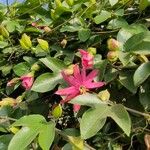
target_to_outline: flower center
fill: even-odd
[[[85,94],[88,90],[86,87],[82,86],[79,87],[80,94]]]

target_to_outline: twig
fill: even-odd
[[[124,106],[124,107],[126,110],[139,115],[143,116],[147,118],[150,118],[150,115],[146,113],[141,112],[130,108]]]
[[[17,119],[6,116],[0,116],[0,119],[11,120],[12,121],[16,121]]]

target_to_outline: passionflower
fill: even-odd
[[[86,93],[86,92],[91,90],[92,89],[101,87],[106,83],[102,82],[94,82],[94,78],[97,76],[98,72],[97,70],[92,70],[87,76],[86,71],[86,69],[82,68],[80,72],[80,70],[78,65],[76,65],[78,64],[74,65],[73,71],[73,75],[68,75],[64,73],[66,72],[62,71],[62,73],[63,79],[68,83],[69,87],[62,89],[61,89],[57,91],[56,92],[57,95],[65,96],[65,99],[62,100],[61,103],[64,103],[69,101],[75,97],[82,94]],[[74,109],[78,110],[76,109],[77,107]],[[79,105],[78,107],[79,108]]]
[[[80,49],[79,50],[79,51],[81,55],[82,67],[86,69],[91,69],[93,67],[94,61],[94,56],[90,53],[84,50]]]
[[[20,80],[22,80],[22,86],[27,90],[29,90],[32,86],[34,79],[34,77],[32,73],[29,73],[29,74],[21,76]]]

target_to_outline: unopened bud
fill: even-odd
[[[55,0],[55,3],[57,7],[61,7],[62,5],[61,0]]]
[[[74,70],[74,65],[70,65],[67,69],[64,70],[64,73],[67,75],[72,75]]]
[[[110,98],[110,94],[107,89],[105,90],[104,90],[98,93],[98,97],[103,101],[108,101]]]
[[[3,41],[4,40],[2,35],[0,35],[0,41]]]
[[[61,117],[62,113],[62,108],[60,104],[55,106],[54,107],[52,111],[52,113],[53,117],[57,118]]]
[[[0,25],[0,33],[3,37],[8,38],[9,37],[9,33],[6,28],[2,25]]]
[[[8,97],[9,98],[5,98],[0,101],[0,107],[7,106],[15,106],[17,103],[15,99]]]
[[[107,59],[112,62],[113,62],[117,61],[118,57],[118,52],[116,51],[109,51],[107,55]]]
[[[45,25],[44,30],[46,33],[51,33],[52,31],[52,29],[47,26],[46,27]]]
[[[25,33],[21,36],[23,37],[19,40],[21,45],[23,49],[27,49],[27,50],[31,48],[32,47],[32,43],[29,36],[28,37]]]
[[[19,128],[15,127],[10,127],[9,130],[14,134],[16,134],[19,130]]]
[[[89,47],[87,50],[90,54],[95,55],[96,55],[96,48],[92,47]]]
[[[67,40],[65,39],[64,38],[61,42],[62,47],[65,48],[67,43]]]
[[[44,51],[48,51],[49,49],[49,45],[47,41],[42,39],[37,39],[38,42],[40,46]]]
[[[14,78],[8,82],[7,85],[8,86],[13,86],[17,83],[19,83],[17,82],[21,79],[19,78]]]
[[[36,63],[32,65],[31,70],[32,71],[38,71],[40,68],[40,66]]]
[[[74,4],[74,0],[65,0],[68,5],[71,6]]]
[[[118,51],[120,46],[119,42],[116,40],[112,38],[107,41],[108,49],[111,51]]]

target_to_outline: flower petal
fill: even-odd
[[[80,72],[79,66],[76,64],[73,69],[74,69],[73,74],[74,72],[74,77],[79,80],[77,81],[81,83],[82,82],[82,78]]]
[[[92,71],[87,75],[86,80],[87,81],[91,81],[97,76],[98,72],[98,70],[94,70]]]
[[[61,102],[62,104],[68,102],[69,101],[80,94],[80,93],[81,92],[78,91],[74,92],[74,93],[69,95],[63,100],[61,100]]]
[[[76,93],[77,89],[73,86],[67,88],[61,89],[55,92],[55,94],[65,96]]]
[[[81,106],[77,104],[74,104],[73,106],[73,110],[74,112],[78,112],[80,110]]]
[[[85,86],[87,89],[91,89],[101,87],[105,85],[105,83],[103,82],[87,82],[86,84],[85,82]]]

